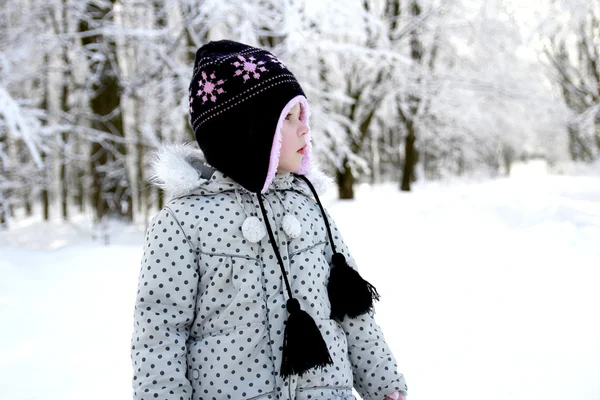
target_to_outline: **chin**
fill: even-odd
[[[293,160],[295,161],[288,160],[287,159],[285,163],[279,165],[277,172],[280,173],[294,173],[300,170],[302,165],[302,159],[298,159],[300,160]]]

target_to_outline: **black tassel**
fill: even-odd
[[[331,270],[328,285],[328,291],[331,307],[331,318],[341,320],[347,315],[351,318],[355,318],[373,309],[374,302],[381,298],[374,286],[360,276],[358,272],[349,266],[343,254],[339,253],[335,253],[332,258],[333,266]]]
[[[311,368],[322,368],[333,363],[326,344],[315,322],[311,316],[301,309],[297,299],[292,298],[287,300],[287,308],[289,315],[284,333],[284,339],[282,357],[281,372],[282,376],[287,377],[293,374],[301,376]]]

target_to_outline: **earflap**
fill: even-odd
[[[299,103],[301,107],[300,120],[308,126],[309,117],[310,113],[308,103],[305,96],[299,95],[290,100],[284,107],[279,117],[276,127],[271,148],[268,171],[261,193],[265,193],[273,181],[277,172],[279,165],[279,160],[282,144],[282,126],[286,116],[295,105]],[[306,174],[310,169],[312,143],[311,142],[310,129],[306,136],[307,146],[304,154],[298,174]]]

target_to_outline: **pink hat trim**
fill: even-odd
[[[298,95],[290,100],[283,109],[280,115],[276,128],[271,151],[268,171],[264,186],[261,191],[261,193],[265,193],[274,179],[278,169],[280,153],[282,144],[282,135],[281,130],[283,121],[291,109],[298,103],[301,105],[300,120],[308,126],[309,130],[306,136],[307,145],[299,170],[294,173],[304,175],[309,172],[310,168],[311,154],[312,147],[310,129],[308,121],[310,112],[307,100],[304,96]]]

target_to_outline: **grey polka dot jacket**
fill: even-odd
[[[326,289],[332,255],[320,210],[305,184],[290,174],[278,176],[264,195],[265,204],[293,291],[302,308],[314,318],[328,346],[334,365],[285,379],[279,374],[284,325],[287,318],[285,289],[282,274],[267,236],[254,243],[242,234],[242,224],[249,217],[262,218],[256,197],[225,175],[204,165],[200,155],[186,145],[163,149],[155,165],[156,182],[173,196],[147,228],[135,307],[131,352],[134,373],[133,377],[134,399],[192,400],[205,399],[302,400],[353,399],[352,386],[364,399],[379,400],[397,390],[407,393],[403,375],[397,372],[395,360],[372,314],[340,321],[330,319],[330,306]],[[282,226],[284,215],[294,215],[301,225],[301,234],[288,236]],[[337,250],[344,254],[352,267],[357,268],[332,220],[329,216]]]

